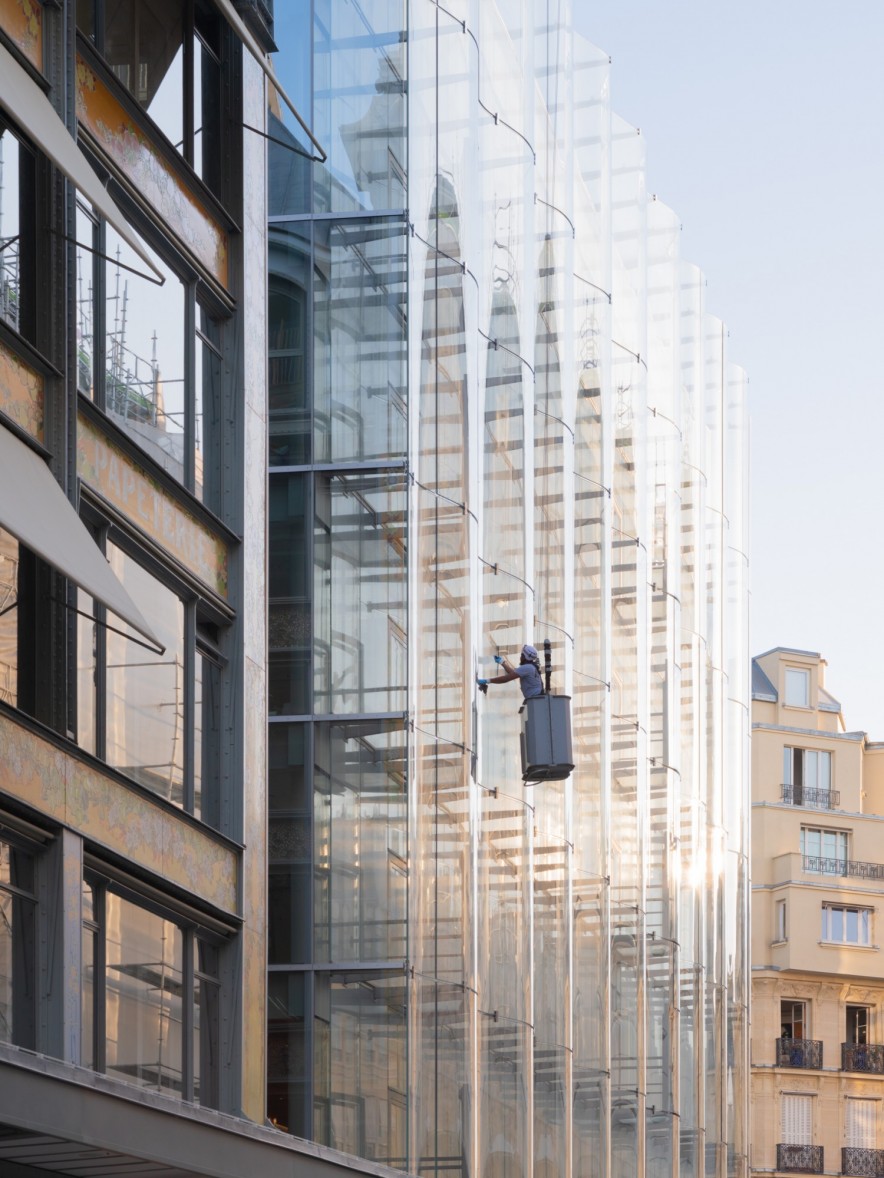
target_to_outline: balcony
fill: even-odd
[[[853,1147],[842,1147],[841,1174],[849,1176],[868,1176],[868,1178],[884,1178],[884,1150]]]
[[[822,1069],[823,1049],[822,1041],[793,1038],[777,1038],[776,1043],[776,1066],[810,1069]]]
[[[811,1145],[777,1144],[777,1170],[804,1173],[823,1173],[823,1147]]]
[[[806,855],[803,858],[803,868],[805,872],[841,876],[851,876],[871,880],[879,880],[884,881],[884,864],[835,858],[828,858]]]
[[[874,1074],[884,1074],[884,1046],[875,1044],[850,1044],[844,1043],[841,1050],[842,1055],[841,1070]]]
[[[791,785],[783,784],[781,788],[781,800],[786,804],[824,810],[831,810],[837,808],[840,803],[840,792],[836,791],[798,785]]]

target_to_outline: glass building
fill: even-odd
[[[568,5],[518,0],[297,0],[276,11],[277,70],[322,146],[319,152],[278,104],[269,118],[269,1117],[293,1134],[422,1175],[528,1178],[745,1175],[747,1168],[748,701],[745,376],[729,362],[726,329],[706,311],[703,275],[680,257],[678,217],[647,193],[643,137],[611,112],[608,57],[573,34]],[[568,780],[527,787],[521,780],[517,685],[479,692],[475,678],[495,675],[493,657],[551,640],[555,691],[571,696],[575,769]]]

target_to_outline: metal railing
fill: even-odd
[[[840,791],[822,789],[800,785],[783,784],[781,788],[782,801],[787,804],[812,808],[830,810],[840,805]]]
[[[884,1178],[884,1150],[853,1147],[842,1147],[841,1170],[842,1175],[855,1176],[865,1176],[865,1178]]]
[[[822,1041],[793,1038],[777,1038],[776,1043],[776,1066],[812,1069],[822,1069],[823,1049]]]
[[[829,858],[818,856],[804,855],[803,869],[809,873],[827,874],[839,876],[853,876],[873,880],[884,880],[884,864],[838,858]]]
[[[884,1046],[875,1044],[853,1044],[843,1043],[842,1048],[842,1059],[841,1066],[842,1070],[878,1074],[884,1074]]]
[[[823,1146],[813,1145],[777,1144],[777,1170],[806,1173],[823,1173]]]

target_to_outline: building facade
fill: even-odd
[[[752,1173],[788,1172],[872,1175],[884,1172],[881,1102],[884,1095],[884,967],[878,942],[884,875],[880,842],[884,821],[884,744],[870,742],[864,732],[846,731],[840,705],[824,687],[826,662],[815,652],[777,648],[753,659],[752,702],[752,1004]]]
[[[680,258],[678,218],[647,193],[642,136],[611,113],[608,57],[574,36],[567,3],[305,0],[276,11],[277,70],[322,146],[324,160],[282,108],[271,109],[269,155],[270,614],[269,619],[269,1117],[292,1134],[420,1174],[547,1178],[746,1174],[748,1149],[748,660],[746,620],[746,435],[743,374],[729,363],[724,326],[706,312],[703,276]],[[527,787],[520,776],[518,690],[495,685],[483,696],[475,678],[494,676],[493,656],[552,641],[555,690],[571,697],[575,769],[568,781]]]
[[[247,28],[227,0],[133,0],[119,4],[1,0],[0,5],[0,1172],[7,1178],[36,1174],[194,1176],[342,1175],[348,1164],[266,1126],[266,635],[265,631],[266,393],[266,51],[273,43],[257,18]]]

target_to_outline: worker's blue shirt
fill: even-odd
[[[523,698],[528,699],[543,695],[543,686],[540,673],[532,663],[526,663],[514,668],[515,672],[519,677]]]

